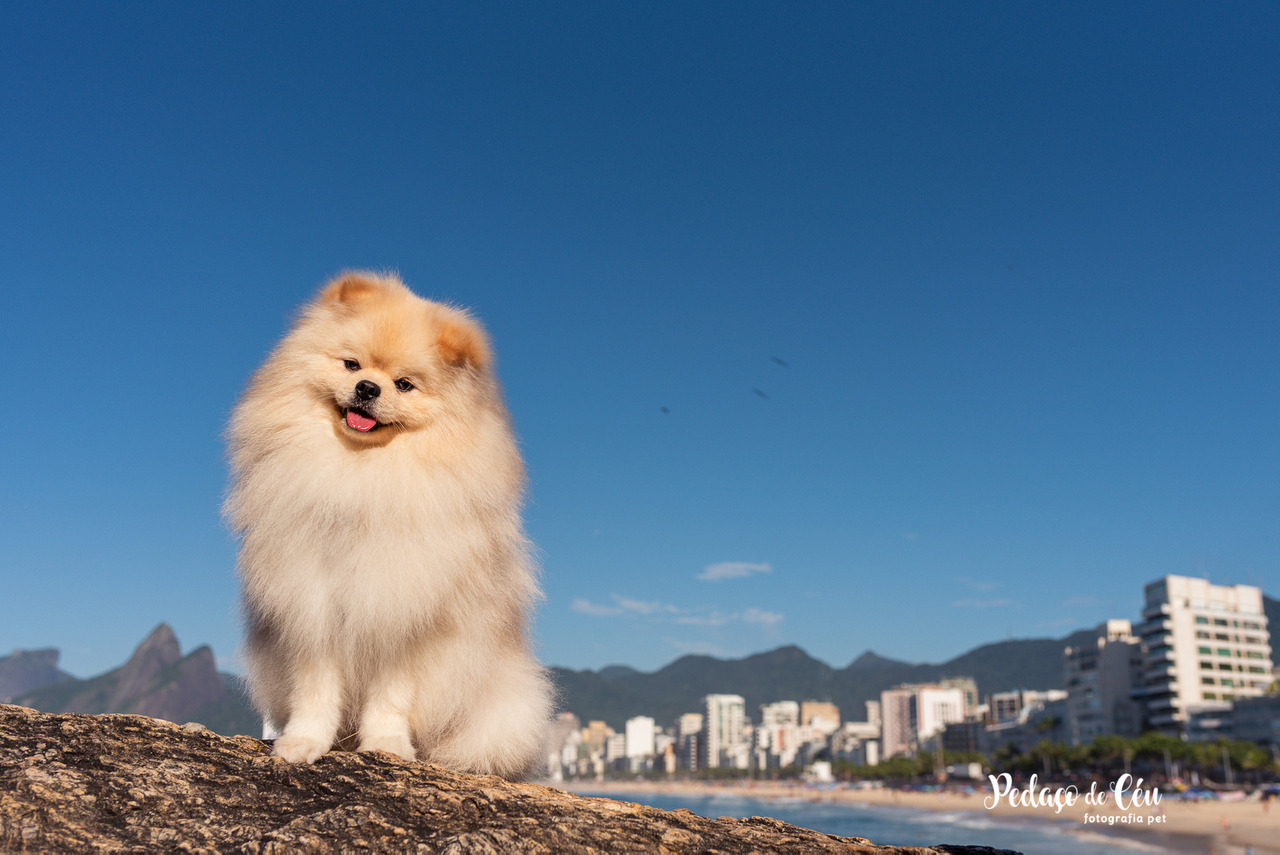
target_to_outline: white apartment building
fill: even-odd
[[[976,681],[970,677],[948,677],[937,680],[937,684],[943,688],[958,688],[963,691],[965,703],[964,714],[964,719],[970,719],[977,715],[980,700]]]
[[[1186,728],[1189,711],[1202,705],[1263,695],[1270,681],[1272,662],[1269,635],[1260,588],[1245,585],[1223,586],[1210,584],[1207,580],[1169,575],[1145,585],[1143,621],[1135,631],[1146,646],[1142,691],[1149,728],[1180,735]]]
[[[695,735],[701,731],[703,727],[703,715],[700,713],[684,713],[677,720],[677,730],[676,735],[680,737],[691,735]]]
[[[773,703],[761,705],[761,719],[760,724],[762,728],[778,726],[787,726],[798,727],[800,723],[800,704],[795,701],[779,701]]]
[[[931,684],[909,684],[882,691],[880,704],[883,756],[887,758],[902,755],[913,756],[922,744],[942,732],[946,724],[965,721],[966,691],[959,686],[947,687]]]
[[[756,736],[757,764],[760,768],[783,767],[793,764],[800,745],[800,723],[801,709],[800,704],[794,701],[781,701],[760,706],[760,725],[755,729]]]
[[[604,749],[604,758],[607,763],[612,764],[617,760],[626,758],[626,739],[625,734],[614,734],[607,737]]]
[[[923,742],[941,733],[947,723],[964,722],[967,705],[965,690],[959,687],[925,686],[917,691],[915,702],[915,717],[917,738],[919,742]]]
[[[703,725],[703,738],[704,766],[708,768],[747,768],[750,750],[746,732],[745,701],[741,695],[712,694],[704,697],[705,713]]]
[[[655,755],[655,736],[656,730],[654,718],[646,716],[638,716],[627,720],[625,726],[625,750],[627,758],[640,759]]]
[[[1067,735],[1073,745],[1088,743],[1100,735],[1138,736],[1142,727],[1142,705],[1133,698],[1133,692],[1143,684],[1143,653],[1140,639],[1134,635],[1129,620],[1113,619],[1099,625],[1091,642],[1064,648],[1064,683],[1067,693]]]

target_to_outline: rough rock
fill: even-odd
[[[196,724],[181,725],[137,715],[46,714],[18,706],[0,706],[0,852],[132,852],[161,851],[262,853],[377,852],[471,853],[650,852],[687,853],[805,852],[888,853],[995,853],[986,847],[940,846],[933,848],[878,846],[864,839],[831,836],[765,818],[709,820],[686,811],[669,811],[605,799],[580,797],[546,787],[454,772],[434,765],[407,762],[383,753],[330,752],[312,766],[295,766],[270,756],[270,744],[250,737],[222,737]]]

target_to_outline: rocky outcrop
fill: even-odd
[[[460,773],[383,754],[330,753],[312,766],[295,766],[270,756],[268,743],[249,737],[222,737],[196,724],[178,725],[142,716],[47,714],[16,706],[0,706],[0,851],[66,852],[181,851],[267,853],[362,851],[475,853],[646,852],[692,853],[699,852],[993,853],[984,847],[942,846],[931,848],[878,846],[859,838],[834,837],[764,818],[708,820],[683,810],[671,812],[605,799],[580,797],[549,788]]]

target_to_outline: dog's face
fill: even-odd
[[[483,331],[462,311],[416,297],[395,279],[350,273],[328,286],[309,310],[303,322],[309,340],[314,344],[312,385],[333,418],[335,431],[348,442],[364,446],[384,445],[400,433],[419,431],[468,406],[480,379],[488,369],[489,352]]]

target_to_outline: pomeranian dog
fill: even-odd
[[[464,770],[518,778],[542,755],[552,696],[546,674],[529,652],[526,620],[540,593],[520,517],[524,470],[493,368],[493,356],[484,330],[463,311],[417,297],[395,276],[351,271],[325,286],[254,375],[233,412],[228,429],[231,481],[224,511],[239,540],[239,569],[247,637],[244,655],[250,694],[266,721],[281,729],[272,752],[294,763],[310,763],[335,747],[382,751]]]

